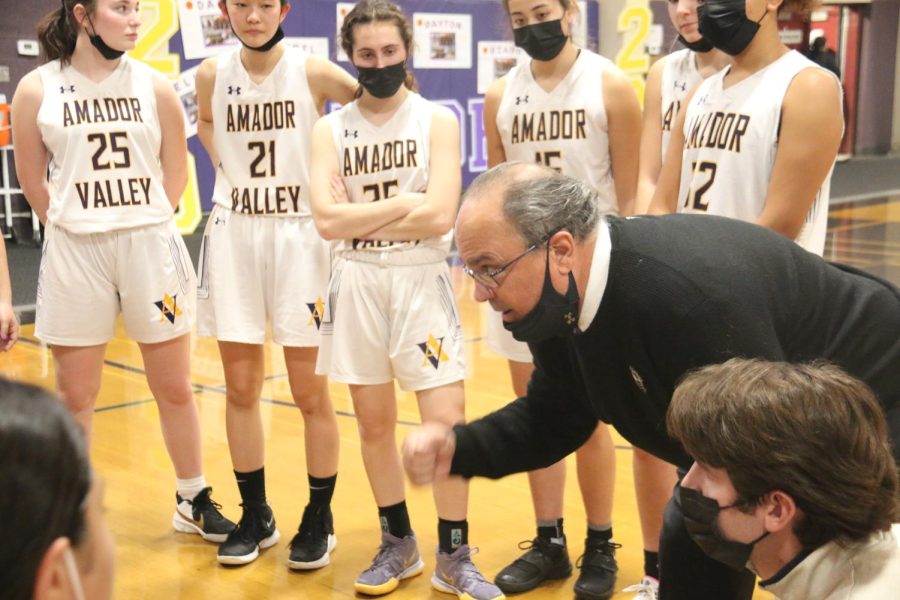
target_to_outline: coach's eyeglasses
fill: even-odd
[[[540,242],[531,245],[526,250],[503,265],[494,270],[478,272],[474,271],[464,263],[463,268],[464,273],[488,289],[495,290],[501,285],[501,281],[497,281],[497,277],[508,270],[518,261],[548,242],[559,230],[555,230],[548,235],[545,239]]]

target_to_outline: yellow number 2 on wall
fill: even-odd
[[[623,34],[623,46],[616,56],[616,65],[624,71],[634,86],[640,101],[643,102],[645,83],[645,77],[650,65],[649,56],[646,50],[646,42],[652,20],[652,13],[649,8],[649,0],[628,0],[619,14],[617,28],[618,32]]]
[[[146,63],[155,68],[173,80],[180,75],[180,56],[169,52],[168,42],[178,31],[178,21],[176,0],[142,0],[141,7],[142,28],[135,49],[129,53],[131,57]],[[193,155],[188,152],[188,181],[176,214],[176,221],[179,231],[183,234],[189,234],[195,231],[201,219],[202,213],[197,178],[196,163]]]

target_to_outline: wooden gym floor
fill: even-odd
[[[267,347],[267,378],[261,403],[267,436],[267,489],[283,540],[250,565],[230,570],[215,563],[215,546],[193,536],[173,532],[170,522],[174,506],[174,477],[161,437],[156,408],[143,375],[141,359],[135,345],[120,335],[109,344],[101,394],[96,415],[92,456],[97,471],[107,480],[106,514],[117,541],[117,597],[121,600],[156,599],[214,600],[278,598],[336,599],[354,597],[353,581],[374,555],[379,538],[376,510],[363,469],[355,420],[346,386],[334,384],[330,387],[341,431],[341,456],[337,491],[333,503],[338,544],[329,567],[309,573],[291,573],[286,567],[287,545],[298,524],[307,496],[301,417],[292,403],[280,349]],[[515,544],[533,536],[533,514],[526,476],[518,474],[499,481],[472,480],[469,508],[470,542],[481,550],[474,560],[489,579],[521,552]],[[900,284],[900,195],[833,207],[826,258],[854,265]],[[225,514],[237,520],[239,497],[231,470],[224,425],[224,380],[215,343],[208,339],[194,339],[193,380],[202,422],[205,471]],[[476,418],[512,399],[506,364],[488,351],[482,341],[482,309],[471,298],[471,284],[458,268],[453,273],[465,328],[469,374],[466,384],[468,419]],[[618,590],[639,581],[642,567],[641,538],[635,505],[629,445],[616,436],[618,458],[614,520],[615,540],[624,545],[619,551]],[[405,581],[391,598],[450,598],[430,589],[436,542],[436,517],[429,489],[408,488],[407,501],[427,567],[422,576]],[[23,327],[21,340],[10,353],[0,356],[0,374],[54,388],[53,364],[48,349],[35,339],[32,325]],[[569,461],[565,511],[566,527],[573,563],[582,550],[585,524],[573,461]],[[399,394],[398,442],[419,419],[413,394]],[[571,578],[546,585],[525,597],[539,599],[571,598],[577,570]],[[772,598],[758,590],[754,599]],[[619,592],[616,600],[633,597]]]

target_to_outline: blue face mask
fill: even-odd
[[[562,295],[553,288],[549,267],[549,255],[550,249],[548,243],[547,259],[543,289],[540,297],[534,308],[522,318],[513,322],[503,322],[504,327],[511,332],[516,340],[524,342],[538,342],[554,337],[562,337],[572,335],[576,332],[579,312],[579,295],[573,272],[569,272],[568,290]]]
[[[674,490],[674,503],[680,508],[684,518],[685,526],[691,538],[708,556],[738,571],[745,569],[754,546],[768,535],[768,530],[748,544],[724,538],[718,526],[719,513],[723,510],[734,508],[735,505],[721,506],[713,499],[704,496],[696,490],[679,485]]]

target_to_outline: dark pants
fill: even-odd
[[[737,571],[706,556],[690,537],[684,525],[683,515],[671,499],[665,509],[659,549],[660,577],[659,600],[751,600],[755,585],[755,575],[748,570]]]

